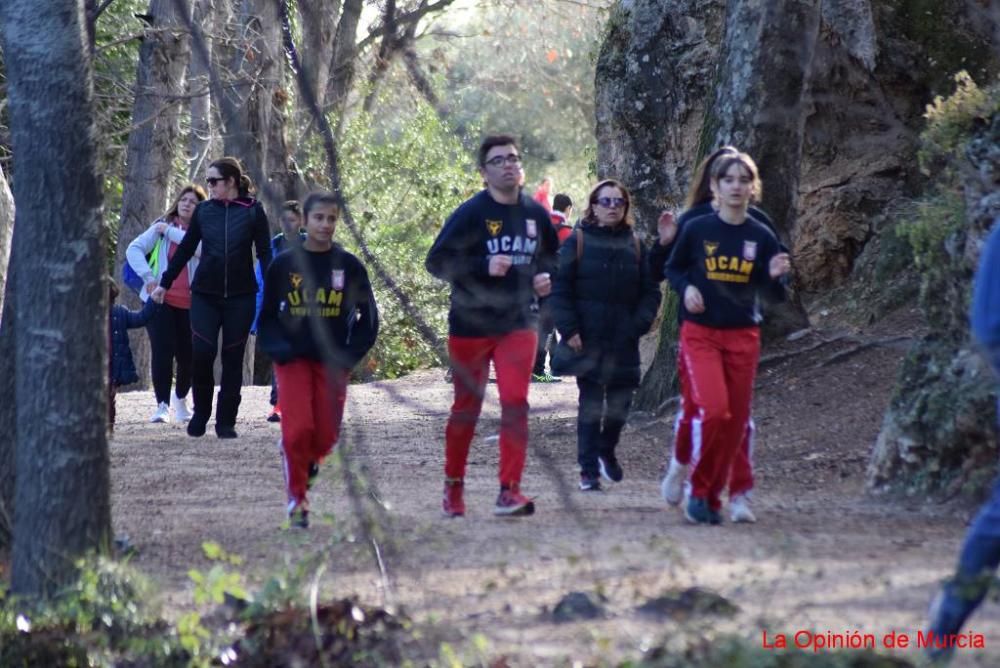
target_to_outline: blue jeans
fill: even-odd
[[[946,582],[940,595],[929,630],[939,636],[959,633],[965,622],[981,603],[988,591],[1000,562],[1000,479],[995,484],[991,498],[980,510],[966,535],[954,577]],[[954,650],[931,648],[928,653],[933,657],[947,657]]]

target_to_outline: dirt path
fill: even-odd
[[[733,619],[700,621],[761,643],[762,636],[799,631],[884,634],[894,630],[917,636],[933,591],[952,566],[968,514],[963,510],[873,499],[863,494],[863,471],[881,421],[902,352],[898,346],[873,346],[822,367],[834,354],[857,345],[846,338],[761,369],[755,406],[758,525],[691,527],[661,501],[658,492],[670,422],[637,415],[625,432],[621,456],[627,479],[602,494],[583,494],[575,490],[575,383],[532,386],[532,449],[523,488],[537,497],[538,514],[521,520],[494,520],[497,410],[495,386],[491,387],[471,457],[467,486],[468,517],[450,521],[439,517],[443,428],[451,393],[438,370],[350,389],[346,438],[372,487],[361,503],[379,523],[378,543],[392,585],[384,589],[339,470],[326,467],[312,496],[314,526],[307,532],[282,531],[284,500],[277,447],[278,426],[265,423],[267,388],[245,389],[236,442],[187,438],[181,425],[148,425],[153,401],[147,392],[119,396],[119,425],[112,449],[115,525],[142,550],[133,562],[162,583],[169,604],[186,605],[191,600],[190,568],[209,569],[200,547],[208,539],[247,559],[243,571],[254,582],[318,550],[327,555],[323,595],[358,594],[366,603],[402,605],[414,619],[454,629],[447,636],[471,662],[475,633],[489,640],[489,657],[507,653],[513,665],[552,665],[570,659],[591,663],[636,656],[676,629],[676,623],[643,615],[634,608],[672,588],[696,585],[715,589],[742,609]],[[556,625],[545,612],[572,590],[601,591],[607,598],[607,616],[603,620]],[[985,634],[987,649],[963,651],[955,666],[1000,666],[1000,618],[990,602],[976,616],[970,629]],[[766,354],[811,346],[838,333],[825,330]],[[860,338],[883,338],[887,331],[854,332]]]

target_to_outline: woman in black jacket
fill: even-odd
[[[205,176],[211,198],[197,205],[184,239],[172,256],[151,297],[159,303],[200,243],[202,247],[200,264],[191,287],[192,295],[190,314],[192,334],[192,386],[194,413],[187,427],[188,435],[198,437],[203,435],[212,412],[213,371],[220,328],[222,332],[222,375],[216,413],[216,433],[219,438],[235,438],[237,434],[234,428],[241,396],[243,356],[255,311],[255,297],[257,290],[252,249],[254,245],[263,272],[267,269],[271,257],[268,220],[261,204],[250,196],[251,183],[236,158],[224,157],[211,163]]]
[[[610,179],[599,182],[590,193],[586,210],[579,226],[560,248],[558,273],[553,289],[551,303],[556,327],[569,346],[579,353],[583,359],[577,379],[579,389],[578,436],[578,460],[581,470],[580,490],[600,491],[599,473],[611,481],[620,481],[624,474],[614,452],[628,415],[634,391],[640,380],[639,338],[649,330],[656,315],[661,296],[658,286],[651,276],[644,250],[633,231],[630,193],[619,181]]]

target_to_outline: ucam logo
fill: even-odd
[[[519,235],[513,237],[506,235],[505,236],[487,241],[487,251],[489,254],[508,253],[520,253],[528,255],[534,255],[537,245],[537,240],[531,239],[525,239]]]

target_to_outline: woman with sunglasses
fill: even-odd
[[[665,275],[681,299],[680,347],[689,383],[690,394],[701,423],[700,449],[691,473],[691,494],[685,508],[685,519],[694,524],[721,524],[721,492],[727,485],[749,421],[753,384],[760,352],[760,295],[766,295],[777,301],[784,298],[784,276],[790,272],[790,258],[769,228],[748,216],[749,205],[759,196],[761,188],[757,166],[747,154],[722,155],[712,166],[710,181],[716,212],[687,222],[665,267]]]
[[[615,482],[623,480],[623,471],[616,455],[616,448],[630,409],[633,394],[640,381],[639,338],[649,330],[656,315],[661,296],[657,283],[652,277],[644,249],[634,234],[630,193],[619,181],[608,179],[597,184],[590,193],[581,223],[560,248],[558,271],[551,299],[552,312],[559,333],[582,358],[577,377],[579,400],[577,428],[581,491],[600,491],[600,476]]]
[[[150,422],[164,423],[169,421],[172,407],[176,421],[185,422],[191,418],[186,398],[191,385],[192,357],[190,317],[191,294],[190,283],[196,274],[201,252],[197,249],[164,296],[164,306],[156,310],[146,326],[150,342],[151,372],[157,406]],[[133,270],[142,278],[144,284],[139,294],[141,301],[146,302],[157,286],[160,277],[185,236],[196,206],[207,198],[205,191],[200,185],[188,184],[183,187],[170,210],[130,243],[126,251],[126,257]],[[171,386],[175,373],[176,360],[176,390],[171,394]],[[156,268],[155,273],[150,261]]]
[[[217,403],[215,431],[218,438],[236,438],[235,424],[241,396],[243,356],[255,312],[255,298],[257,290],[252,251],[254,246],[263,272],[271,260],[269,224],[262,205],[250,195],[252,184],[238,160],[231,157],[223,157],[211,163],[206,174],[210,198],[196,207],[186,235],[178,247],[151,298],[160,303],[200,243],[202,247],[199,269],[191,285],[191,307],[190,311],[193,357],[192,387],[194,411],[187,427],[188,434],[195,437],[203,436],[212,411],[212,395],[215,382],[214,365],[220,328],[222,332],[222,375]]]

